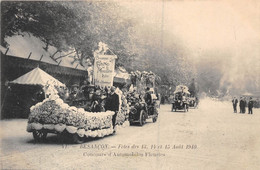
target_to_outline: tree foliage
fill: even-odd
[[[49,45],[56,47],[58,51],[67,51],[73,49],[76,51],[75,58],[81,61],[85,58],[91,58],[95,49],[97,48],[97,44],[101,41],[106,42],[117,55],[124,56],[121,58],[126,58],[130,55],[125,52],[127,47],[126,46],[128,39],[128,30],[131,26],[131,21],[123,16],[119,16],[120,9],[116,3],[102,2],[90,3],[92,2],[61,2],[39,1],[34,2],[2,2],[2,28],[1,43],[5,46],[9,45],[5,41],[5,37],[23,33],[24,32],[28,32],[41,39],[46,45],[45,49],[48,50]]]
[[[185,50],[177,40],[170,34],[161,29],[160,23],[154,24],[144,24],[144,21],[138,16],[123,8],[117,2],[99,1],[92,2],[88,1],[78,1],[74,2],[70,1],[38,1],[32,2],[18,1],[5,1],[1,3],[2,23],[1,45],[8,46],[5,41],[5,37],[27,32],[41,39],[45,44],[45,51],[50,46],[56,47],[57,51],[68,51],[74,50],[75,54],[74,58],[82,63],[85,58],[93,59],[93,52],[97,47],[98,43],[102,42],[106,43],[113,53],[117,55],[118,59],[116,63],[117,66],[123,66],[129,71],[139,70],[142,71],[152,71],[161,77],[161,84],[164,84],[176,86],[180,84],[188,84],[195,75],[189,64]]]

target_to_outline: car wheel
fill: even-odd
[[[158,116],[156,116],[152,119],[153,121],[154,124],[157,120]]]
[[[154,116],[152,120],[154,121],[152,122],[156,122],[158,118],[158,110],[156,108],[154,111],[155,118]]]
[[[143,126],[145,122],[145,114],[144,110],[142,110],[140,111],[140,115],[139,122],[140,126]]]
[[[44,141],[45,140],[47,136],[47,132],[43,130],[38,130],[40,131],[36,130],[34,131],[33,132],[33,137],[35,141],[40,142]]]
[[[74,133],[72,137],[73,141],[73,143],[81,144],[85,141],[85,137],[81,137],[76,133]]]

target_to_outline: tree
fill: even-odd
[[[25,2],[5,1],[1,3],[2,15],[2,25],[1,44],[8,47],[4,39],[5,37],[26,32],[31,34],[41,39],[45,44],[44,50],[48,50],[49,46],[55,46],[57,50],[51,57],[56,61],[60,58],[67,56],[72,56],[77,61],[83,64],[84,59],[88,59],[93,60],[93,52],[97,47],[98,43],[102,42],[106,43],[113,53],[118,56],[115,66],[123,66],[129,71],[135,70],[148,71],[152,71],[161,77],[162,84],[172,85],[176,86],[180,84],[187,84],[193,75],[190,65],[187,61],[185,51],[181,45],[172,35],[161,29],[161,26],[157,24],[144,24],[144,20],[121,6],[117,2],[99,1],[95,2],[81,1],[74,2],[70,1],[47,1]],[[55,54],[64,50],[68,54],[54,58]],[[163,38],[162,33],[165,35]]]
[[[128,30],[131,26],[131,21],[123,17],[118,17],[119,9],[117,3],[101,2],[92,3],[88,2],[53,2],[47,1],[25,2],[6,2],[2,2],[2,24],[1,44],[8,47],[8,45],[5,41],[5,37],[26,32],[30,33],[39,38],[46,44],[45,50],[48,50],[49,45],[56,47],[57,51],[50,57],[53,57],[57,52],[73,50],[75,51],[75,59],[80,61],[81,65],[84,58],[89,58],[93,57],[93,52],[97,47],[98,42],[102,41],[108,43],[116,55],[124,56],[121,58],[126,58],[130,55],[125,52],[127,48],[128,34]]]

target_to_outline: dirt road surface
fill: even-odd
[[[171,105],[162,105],[159,111],[159,120],[154,124],[150,119],[143,127],[137,126],[127,126],[118,130],[116,134],[104,138],[87,141],[83,144],[75,144],[64,142],[56,135],[48,134],[46,142],[42,143],[35,143],[31,133],[26,132],[27,120],[22,119],[6,120],[2,120],[0,132],[1,139],[1,146],[0,165],[1,169],[107,169],[131,169],[136,170],[140,169],[185,170],[204,169],[215,170],[229,170],[233,169],[240,170],[256,170],[260,169],[260,109],[254,109],[254,115],[244,114],[237,114],[233,113],[231,102],[224,102],[214,101],[210,99],[202,100],[198,109],[190,109],[188,113],[180,112],[170,112]]]

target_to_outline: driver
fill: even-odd
[[[145,96],[144,97],[145,101],[148,106],[152,104],[152,97],[150,92],[150,88],[148,87],[147,86]]]

